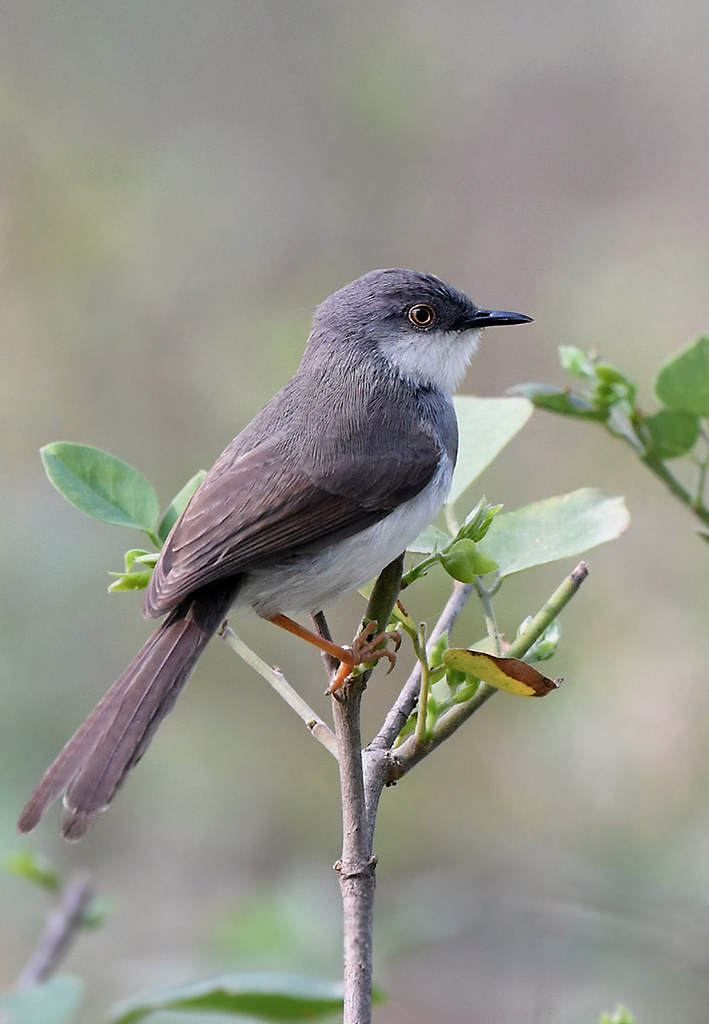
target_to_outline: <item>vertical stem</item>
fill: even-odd
[[[343,1024],[371,1024],[372,940],[376,860],[372,855],[373,831],[368,819],[365,794],[360,723],[360,708],[364,685],[358,680],[347,685],[333,697],[333,717],[338,742],[343,824],[343,855],[336,865],[339,877],[343,906],[344,942],[344,1007]]]
[[[428,711],[428,702],[430,679],[428,657],[426,647],[426,628],[425,623],[420,623],[418,629],[418,637],[414,646],[421,672],[421,679],[418,710],[415,734],[418,742],[424,745],[426,737],[426,726]]]

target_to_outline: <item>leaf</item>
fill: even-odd
[[[171,501],[160,522],[157,533],[160,540],[165,541],[172,527],[186,507],[194,493],[207,475],[206,470],[199,470],[180,490]]]
[[[58,872],[53,868],[48,860],[36,854],[31,849],[23,849],[9,856],[6,861],[7,869],[17,875],[46,890],[54,892],[58,891],[62,884],[62,879]]]
[[[441,563],[448,574],[458,581],[465,583],[473,583],[476,577],[497,570],[497,564],[491,559],[478,551],[478,546],[472,539],[463,538],[454,542],[439,556]]]
[[[606,1013],[602,1013],[600,1020],[600,1024],[637,1024],[635,1016],[624,1006],[618,1004],[612,1014]]]
[[[479,550],[497,562],[501,576],[506,576],[518,571],[566,557],[579,554],[599,544],[617,537],[628,526],[629,516],[622,498],[608,496],[596,489],[584,488],[568,494],[549,498],[497,516],[488,534],[479,545]]]
[[[541,697],[557,688],[563,680],[546,678],[532,666],[518,659],[499,657],[481,652],[462,649],[449,648],[443,655],[443,661],[446,666],[457,671],[462,671],[494,687],[516,695]]]
[[[420,553],[431,554],[434,550],[438,550],[443,548],[450,543],[451,537],[437,527],[430,525],[424,529],[412,543],[408,546],[407,550],[416,553]]]
[[[159,552],[151,552],[141,549],[131,549],[125,553],[124,558],[125,567],[123,571],[108,573],[116,579],[108,588],[108,592],[134,591],[147,587],[154,568],[159,558]],[[140,566],[147,566],[147,569],[134,569],[136,563]]]
[[[124,1003],[114,1010],[111,1019],[116,1024],[132,1024],[160,1010],[187,1010],[217,1012],[239,1015],[248,1015],[252,1018],[269,1021],[290,1021],[313,1020],[343,1010],[342,985],[296,975],[262,973],[224,976],[220,978],[164,990],[158,993]]]
[[[646,454],[660,460],[672,459],[683,455],[690,451],[698,440],[700,429],[700,419],[696,414],[682,410],[664,409],[642,420],[642,426],[648,430],[649,438],[646,449]]]
[[[138,470],[119,459],[97,448],[68,442],[55,442],[45,446],[40,450],[45,470],[50,481],[68,501],[87,514],[109,524],[143,530],[149,533],[154,529],[159,511],[159,504],[154,489]]]
[[[0,1020],[5,1024],[64,1024],[73,1018],[83,996],[83,985],[78,979],[67,976],[57,976],[46,982],[18,992],[12,993],[0,999]]]
[[[527,421],[532,414],[533,406],[527,399],[522,397],[480,398],[469,396],[457,396],[454,401],[459,427],[459,450],[448,502],[453,503],[495,458]]]
[[[709,416],[709,335],[700,335],[694,341],[664,362],[660,367],[655,383],[655,390],[658,397],[668,408],[682,410],[701,416]]]
[[[584,351],[575,346],[561,345],[558,349],[560,363],[563,369],[571,375],[586,379],[592,379],[595,375],[595,369],[594,365]]]
[[[535,407],[542,408],[563,415],[602,422],[606,420],[608,415],[608,409],[598,409],[587,398],[567,388],[561,388],[541,383],[528,383],[515,386],[509,393],[524,395],[532,401]]]
[[[127,592],[145,589],[149,584],[152,573],[152,570],[145,570],[126,573],[121,573],[111,572],[108,574],[117,578],[109,585],[108,590],[110,593],[117,592]]]

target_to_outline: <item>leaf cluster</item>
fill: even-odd
[[[561,345],[559,352],[562,369],[581,383],[571,387],[559,387],[547,384],[529,383],[515,387],[514,393],[526,396],[539,408],[571,418],[598,422],[612,435],[630,446],[645,465],[686,505],[708,526],[709,510],[706,505],[705,488],[709,462],[709,335],[701,334],[686,346],[663,361],[655,375],[654,392],[661,406],[651,413],[645,412],[638,403],[637,384],[630,374],[608,362],[599,359],[595,353],[587,354],[575,347]],[[688,490],[667,464],[682,457],[694,468],[695,486]]]

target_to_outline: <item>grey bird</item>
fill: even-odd
[[[303,358],[294,376],[224,450],[167,537],[142,606],[145,617],[167,616],[45,773],[19,819],[20,831],[31,831],[58,796],[65,796],[61,828],[66,839],[80,839],[99,812],[105,810],[130,768],[142,757],[157,727],[173,706],[204,648],[233,604],[251,606],[257,613],[327,649],[343,663],[334,686],[342,684],[354,665],[372,655],[366,644],[359,651],[327,643],[286,617],[286,612],[315,612],[371,579],[403,550],[437,516],[447,495],[456,458],[458,434],[451,394],[461,381],[484,327],[530,322],[526,315],[478,308],[467,296],[432,275],[401,269],[372,270],[329,297],[317,308]]]

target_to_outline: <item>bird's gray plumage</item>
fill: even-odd
[[[219,457],[167,538],[144,599],[145,616],[168,615],[44,775],[19,820],[23,832],[33,828],[52,801],[64,793],[63,834],[78,839],[113,796],[128,770],[141,758],[158,724],[173,705],[204,647],[235,600],[250,604],[263,616],[299,610],[318,611],[327,602],[365,582],[405,548],[440,509],[449,487],[457,449],[457,427],[451,398],[484,325],[528,321],[521,315],[480,310],[470,299],[432,275],[395,269],[370,272],[329,297],[318,307],[303,358],[293,378],[238,435]],[[419,304],[435,313],[431,326],[418,327],[410,311]]]

